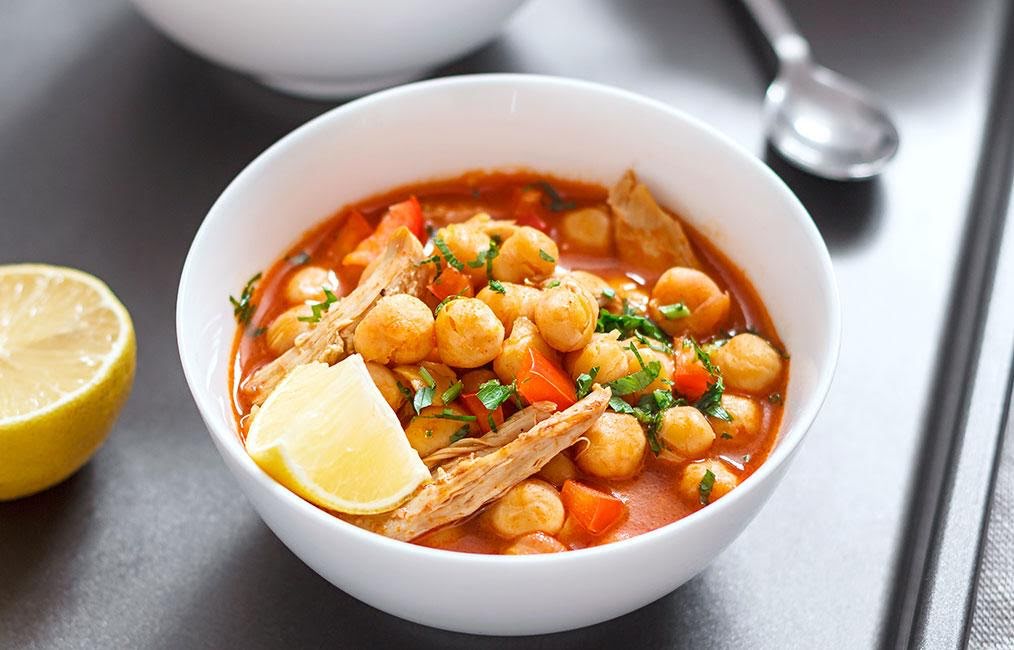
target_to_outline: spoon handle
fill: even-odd
[[[810,51],[808,42],[801,35],[780,0],[741,0],[746,7],[774,50],[782,65],[801,62],[808,59]]]

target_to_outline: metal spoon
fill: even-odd
[[[778,74],[767,90],[764,108],[767,136],[773,146],[790,163],[817,176],[837,180],[864,179],[878,174],[895,154],[899,144],[899,135],[891,119],[867,90],[855,82],[813,62],[808,43],[799,33],[779,0],[742,0],[774,50],[779,63]]]

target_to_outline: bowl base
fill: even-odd
[[[336,80],[330,80],[291,76],[262,76],[257,78],[261,83],[279,92],[304,98],[326,100],[345,99],[362,95],[417,79],[425,75],[427,69],[416,69],[390,75]]]

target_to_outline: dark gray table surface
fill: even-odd
[[[678,591],[621,619],[570,633],[522,640],[470,638],[404,622],[359,603],[316,576],[275,539],[244,499],[211,445],[182,378],[174,335],[174,295],[188,244],[209,206],[233,176],[268,144],[329,105],[286,98],[194,57],[165,40],[121,0],[5,0],[0,6],[0,262],[36,261],[78,266],[105,279],[131,310],[138,335],[139,361],[134,393],[108,442],[87,466],[67,482],[35,497],[0,505],[0,647],[600,647],[866,647],[894,642],[903,607],[898,576],[919,563],[908,548],[920,489],[925,430],[939,396],[939,367],[947,352],[968,217],[982,189],[976,172],[992,145],[989,114],[1002,42],[1011,37],[1004,0],[787,2],[821,61],[873,88],[896,116],[903,140],[898,158],[880,180],[843,185],[817,180],[770,160],[809,208],[832,252],[844,309],[843,356],[828,400],[781,488],[743,536],[708,569]],[[535,0],[516,17],[497,41],[439,73],[524,70],[607,82],[657,98],[705,120],[764,157],[759,103],[771,72],[741,12],[732,3],[709,0]]]

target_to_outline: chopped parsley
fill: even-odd
[[[688,342],[694,349],[697,358],[709,373],[713,379],[695,406],[703,413],[730,423],[734,419],[721,404],[721,398],[724,393],[724,382],[719,370],[712,362],[709,355],[697,342],[694,338],[690,337],[685,339],[684,346]]]
[[[715,474],[708,468],[699,482],[698,490],[700,503],[706,506],[710,501],[710,497],[715,481]]]
[[[249,335],[255,338],[261,336],[267,332],[267,328],[263,327],[258,327],[248,331]]]
[[[503,284],[499,280],[491,279],[488,283],[489,288],[494,292],[502,294],[506,294],[506,290]]]
[[[413,395],[410,389],[402,384],[399,380],[396,384],[398,390],[405,398],[410,400],[413,399]]]
[[[616,293],[614,289],[610,287],[606,287],[608,288],[603,289],[601,293],[602,297],[608,300],[612,300],[616,298]]]
[[[576,380],[576,394],[578,399],[581,399],[588,395],[592,388],[594,380],[599,371],[599,367],[592,367],[587,373],[583,373],[578,376]]]
[[[310,254],[305,251],[300,251],[300,252],[291,256],[286,259],[291,265],[296,266],[300,266],[305,264],[309,262],[311,258]]]
[[[329,289],[323,286],[323,291],[325,295],[325,300],[321,302],[310,305],[312,312],[311,316],[301,316],[296,319],[302,322],[318,323],[324,313],[328,311],[331,305],[338,301],[338,297]]]
[[[617,314],[601,308],[596,326],[596,332],[620,331],[622,338],[629,338],[637,333],[660,342],[667,350],[671,350],[671,340],[665,332],[653,321],[645,316],[641,315],[630,305],[625,303],[622,312]]]
[[[421,266],[425,264],[431,263],[435,265],[436,271],[434,278],[435,283],[440,277],[443,271],[442,257],[438,254],[434,254],[433,256],[424,259],[417,262],[417,266]]]
[[[672,407],[686,405],[686,400],[675,398],[669,390],[655,390],[651,394],[642,396],[638,402],[638,406],[632,406],[618,396],[614,396],[610,399],[609,407],[616,412],[632,415],[645,426],[647,440],[652,451],[656,456],[661,452],[662,447],[657,434],[665,412]]]
[[[691,311],[684,303],[680,302],[674,304],[659,306],[658,309],[661,314],[668,320],[675,320],[685,318],[691,315]]]
[[[497,425],[493,416],[490,412],[487,416],[487,422],[489,426],[491,431],[497,431],[498,429]]]
[[[461,394],[463,387],[463,383],[459,380],[442,393],[441,400],[444,404],[448,404],[454,401]]]
[[[450,302],[458,298],[462,297],[467,290],[467,286],[466,289],[463,289],[456,294],[450,295],[446,297],[437,304],[434,310],[434,315],[439,314],[442,309]]]
[[[551,255],[544,250],[540,248],[539,251],[539,257],[544,261],[551,263],[556,263],[556,258]]]
[[[433,435],[433,430],[431,429],[426,429],[424,433],[425,437],[430,439]]]
[[[549,182],[543,180],[534,184],[544,191],[549,201],[547,207],[553,212],[559,212],[573,209],[577,206],[575,202],[563,199],[554,187]]]
[[[551,280],[546,286],[547,289],[552,288],[554,288],[560,286],[561,282],[558,280]]]
[[[658,360],[653,360],[645,364],[640,354],[631,342],[630,348],[634,353],[641,367],[639,371],[625,376],[608,383],[614,395],[622,396],[637,392],[644,389],[654,381],[658,376],[661,370],[661,364]]]
[[[730,440],[728,439],[733,439],[733,436],[727,432],[723,432],[720,437],[723,439]]]
[[[434,236],[432,240],[435,246],[443,257],[447,264],[459,271],[464,271],[465,265],[456,258],[444,240],[439,236]]]
[[[473,415],[464,415],[457,413],[450,409],[444,408],[440,413],[430,416],[420,416],[431,419],[437,419],[452,420],[466,422],[473,422],[477,421],[477,417]]]
[[[259,272],[248,280],[241,293],[239,299],[235,298],[230,295],[229,300],[233,307],[234,315],[238,323],[245,325],[248,324],[256,307],[251,301],[257,282],[262,278],[262,273]]]
[[[492,379],[479,386],[476,396],[488,411],[492,411],[499,407],[515,393],[517,385],[513,382],[506,386],[501,384],[497,379]]]
[[[429,371],[423,366],[420,366],[419,371],[420,376],[426,385],[431,388],[436,388],[436,382]]]
[[[463,439],[469,435],[470,431],[470,427],[467,423],[453,433],[450,437],[449,442],[452,444],[457,442]]]

